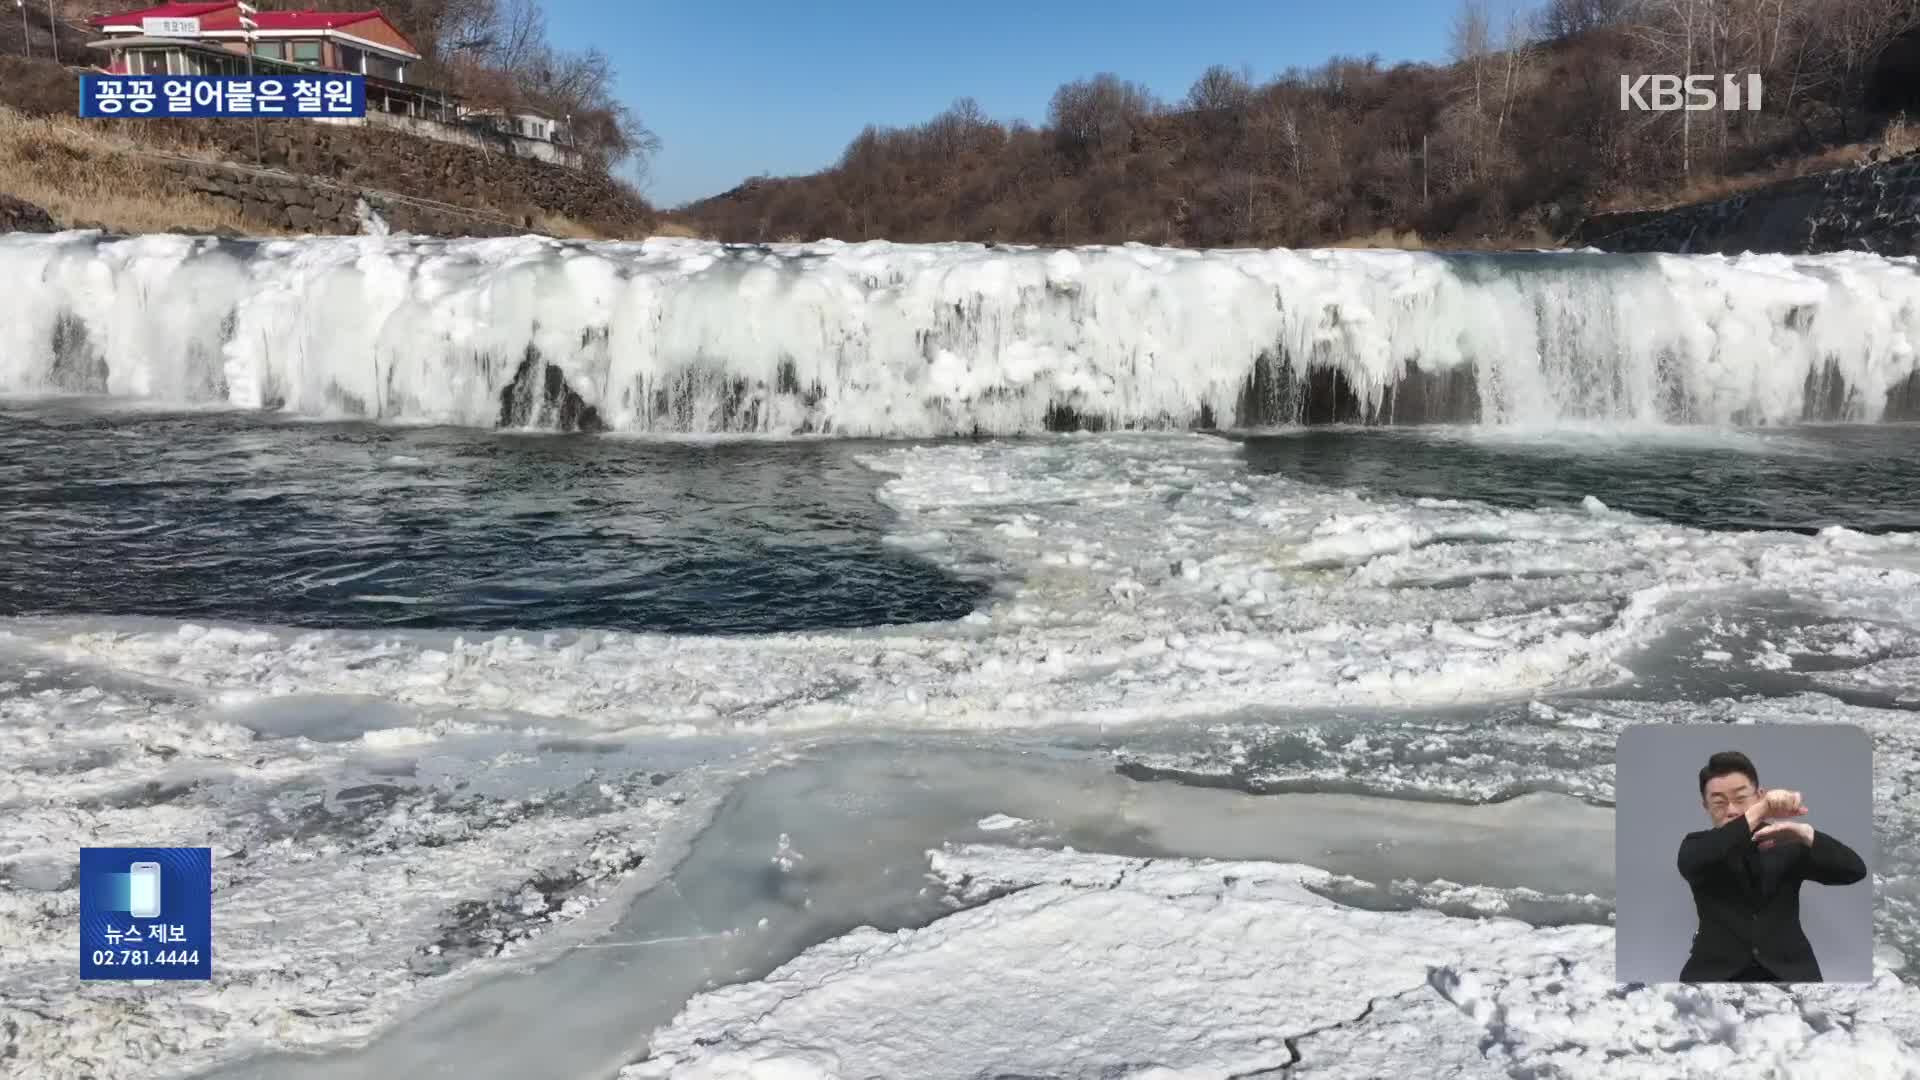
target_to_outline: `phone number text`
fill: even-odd
[[[194,965],[199,963],[198,949],[159,950],[113,949],[98,949],[91,952],[91,964],[98,966]]]

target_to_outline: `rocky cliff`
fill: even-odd
[[[44,209],[0,192],[0,233],[11,232],[52,232],[57,228],[55,221]]]
[[[1719,253],[1766,252],[1805,254],[1857,250],[1889,255],[1920,255],[1920,152],[1854,168],[1810,175],[1759,188],[1727,199],[1660,210],[1596,215],[1581,226],[1570,243],[1619,252]]]

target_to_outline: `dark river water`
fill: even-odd
[[[154,413],[72,402],[15,403],[0,411],[0,615],[124,614],[315,627],[590,628],[744,634],[958,619],[983,601],[986,583],[961,580],[881,542],[894,516],[875,496],[882,478],[857,460],[879,444],[846,440],[674,442],[297,421],[227,412]],[[1834,524],[1871,532],[1920,529],[1920,426],[1885,425],[1630,437],[1600,433],[1513,435],[1485,429],[1315,429],[1243,438],[1248,469],[1388,495],[1476,500],[1510,506],[1575,504],[1590,494],[1613,508],[1713,529],[1815,530]]]

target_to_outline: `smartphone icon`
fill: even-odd
[[[132,862],[129,874],[130,886],[129,890],[130,914],[135,918],[155,918],[161,914],[161,868],[158,862]]]

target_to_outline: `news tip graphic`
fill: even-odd
[[[80,975],[83,980],[209,980],[211,973],[211,848],[82,848],[80,852]]]
[[[366,111],[365,76],[317,73],[262,76],[144,76],[88,74],[81,78],[80,117],[85,118],[294,117],[349,118],[364,117]]]

